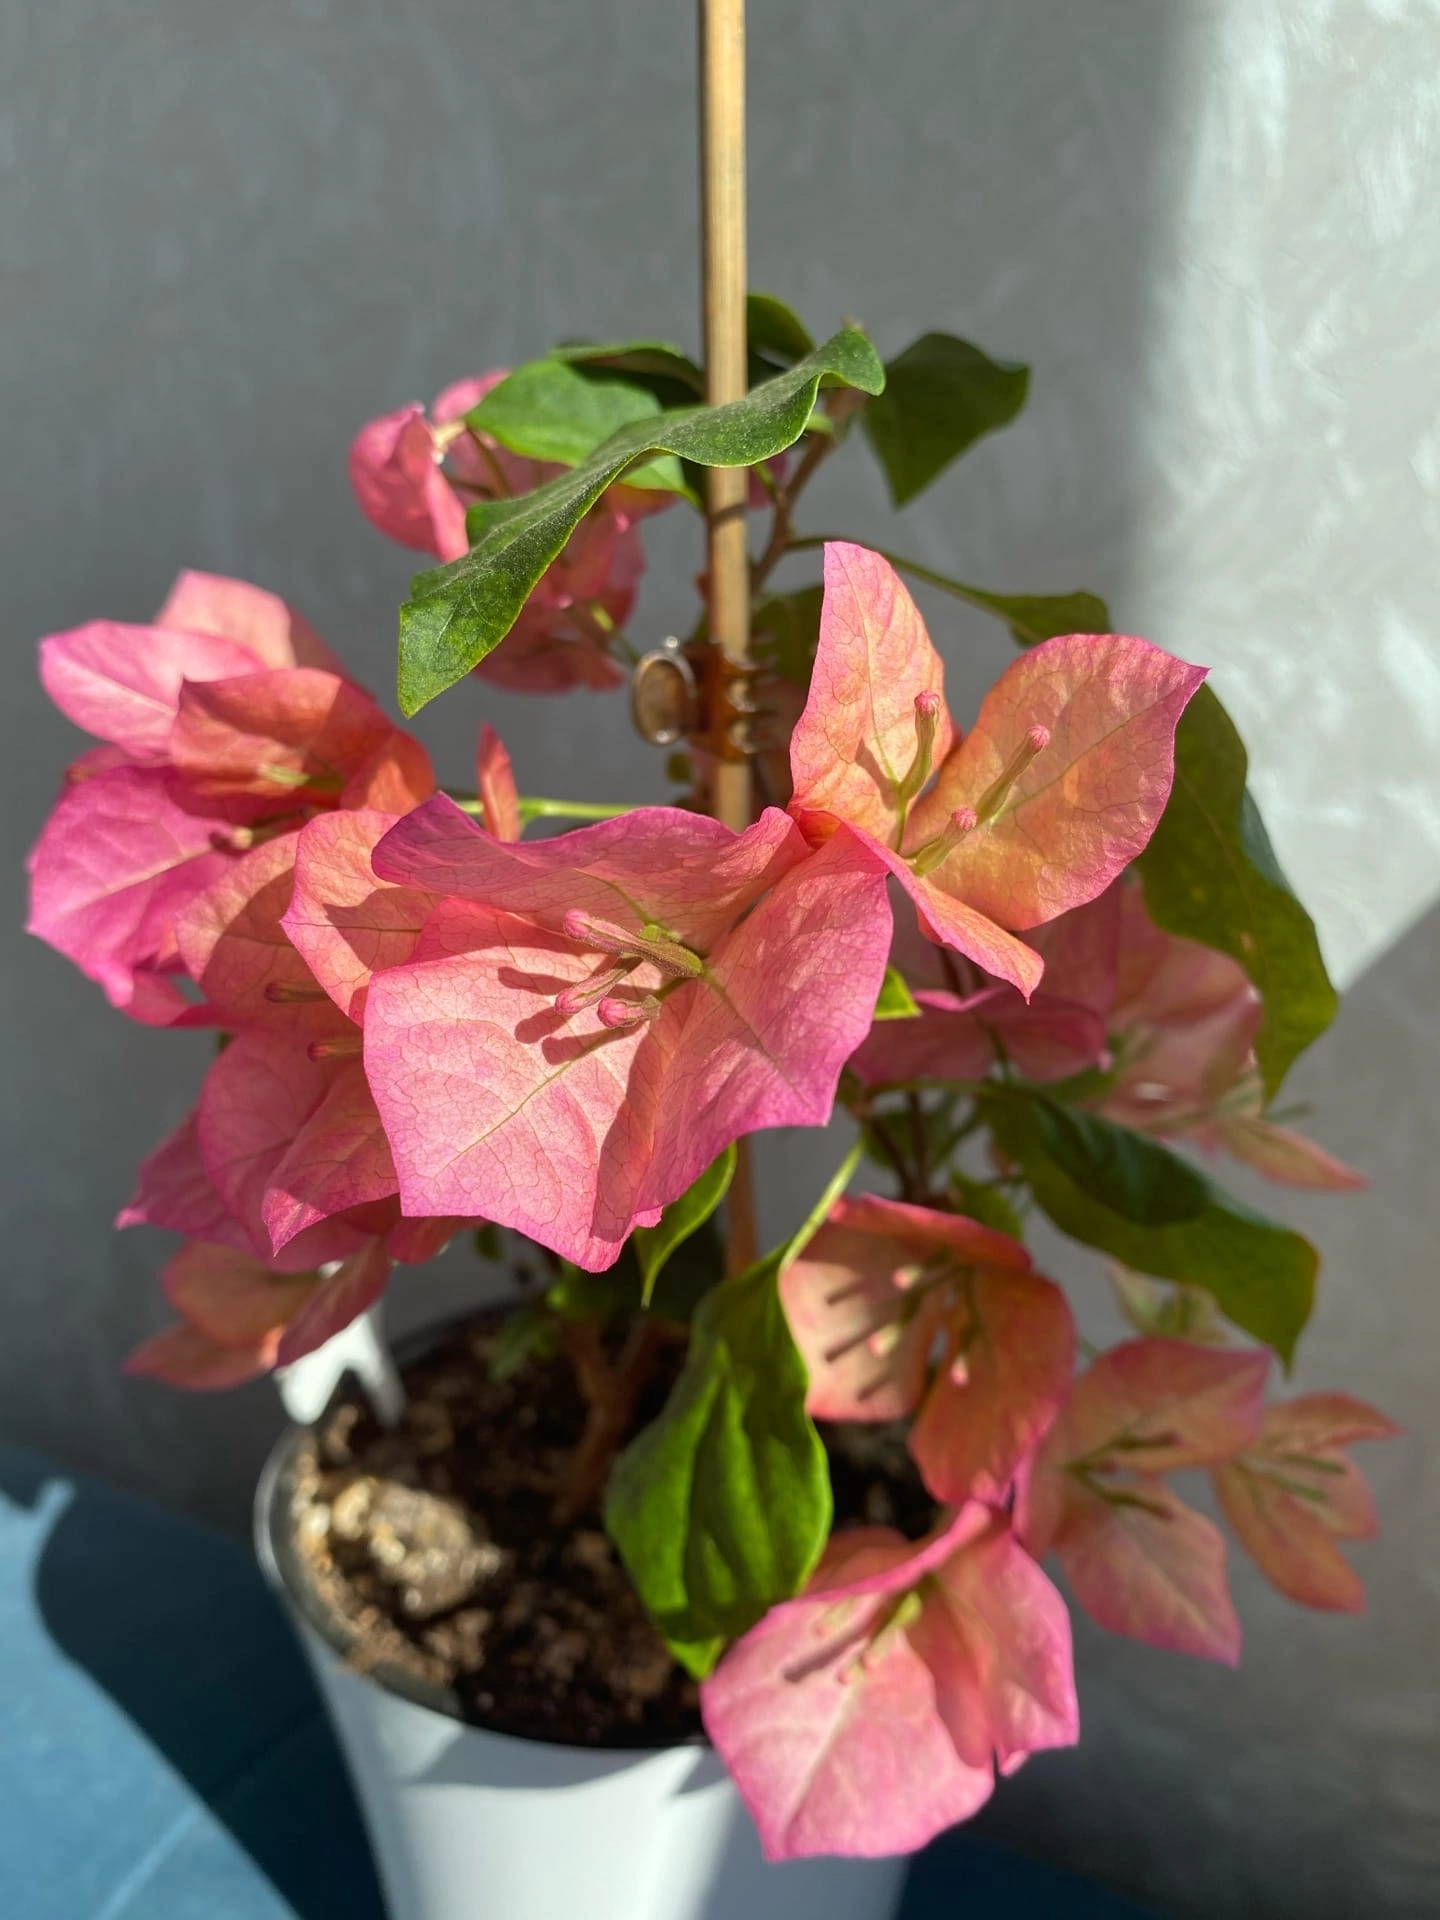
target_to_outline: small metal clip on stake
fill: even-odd
[[[694,670],[682,642],[670,635],[655,649],[643,655],[633,667],[631,685],[631,712],[635,727],[646,743],[666,748],[698,732],[700,711],[699,690]]]
[[[649,744],[668,748],[684,738],[717,760],[740,763],[753,755],[756,745],[753,722],[760,711],[753,697],[757,668],[750,660],[734,661],[721,648],[701,642],[683,643],[672,635],[637,661],[631,675],[631,712],[636,729]]]

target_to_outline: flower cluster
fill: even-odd
[[[829,541],[815,631],[791,602],[792,647],[768,705],[789,726],[787,789],[736,832],[691,805],[609,809],[521,799],[503,744],[482,728],[471,797],[438,790],[429,759],[276,596],[238,582],[184,573],[150,627],[99,621],[41,643],[41,675],[60,709],[101,743],[75,762],[32,856],[32,926],[136,1021],[219,1031],[196,1109],[148,1158],[121,1218],[185,1236],[162,1281],[178,1320],[135,1352],[131,1368],[189,1388],[224,1387],[296,1360],[377,1301],[395,1264],[425,1261],[463,1226],[494,1225],[544,1249],[556,1270],[612,1271],[631,1242],[659,1262],[719,1204],[732,1146],[767,1128],[825,1125],[843,1102],[861,1141],[828,1199],[784,1250],[703,1290],[671,1404],[622,1456],[606,1521],[676,1655],[701,1678],[704,1723],[753,1810],[768,1854],[896,1852],[973,1812],[1026,1756],[1079,1738],[1068,1610],[1041,1563],[1057,1561],[1077,1605],[1114,1632],[1233,1664],[1241,1646],[1220,1528],[1172,1490],[1169,1474],[1202,1467],[1235,1537],[1282,1592],[1311,1607],[1356,1610],[1361,1588],[1337,1544],[1374,1531],[1370,1497],[1345,1448],[1394,1431],[1380,1413],[1334,1391],[1266,1404],[1272,1347],[1287,1358],[1312,1301],[1315,1255],[1301,1237],[1229,1201],[1182,1149],[1222,1150],[1279,1183],[1341,1190],[1361,1178],[1274,1114],[1276,985],[1252,960],[1259,934],[1211,909],[1164,905],[1178,739],[1192,703],[1224,750],[1226,722],[1199,669],[1132,635],[1016,627],[1026,642],[964,732],[945,704],[943,664],[894,565],[858,543]],[[616,647],[643,566],[636,521],[676,494],[564,479],[568,468],[502,446],[476,413],[498,371],[369,423],[350,455],[359,504],[382,531],[463,570],[471,602],[487,528],[522,527],[497,594],[526,566],[530,597],[474,669],[493,684],[542,691],[620,684]],[[923,1536],[832,1522],[818,1423],[896,1429],[933,1522]],[[1037,1270],[1022,1237],[1032,1207],[1080,1244],[1109,1254],[1133,1336],[1087,1363],[1065,1288]],[[747,456],[776,518],[756,582],[789,548],[795,496],[854,411],[835,403],[793,465],[755,427]],[[860,1150],[895,1177],[899,1194],[845,1193]],[[755,1493],[789,1452],[799,1463],[789,1497],[757,1515]],[[568,812],[589,825],[527,841],[531,818]],[[610,1294],[596,1315],[651,1312],[652,1264],[643,1299]],[[1034,618],[1036,603],[956,590]],[[694,1409],[729,1407],[701,1432]]]

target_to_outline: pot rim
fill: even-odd
[[[297,1452],[312,1428],[288,1422],[269,1452],[258,1480],[253,1511],[253,1542],[260,1567],[272,1589],[282,1594],[296,1615],[355,1678],[375,1684],[380,1690],[494,1738],[512,1740],[530,1747],[555,1747],[572,1754],[627,1753],[639,1760],[686,1747],[707,1749],[712,1745],[702,1731],[663,1745],[620,1739],[584,1745],[512,1732],[470,1710],[452,1688],[426,1681],[385,1659],[363,1667],[350,1662],[358,1638],[321,1599],[308,1576],[288,1523]],[[427,1325],[396,1343],[395,1356],[398,1362],[416,1358],[452,1327],[474,1317],[473,1308]]]

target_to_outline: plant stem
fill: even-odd
[[[615,804],[578,802],[526,796],[518,801],[522,824],[538,818],[602,820],[620,816],[635,810],[636,803]],[[474,817],[483,818],[485,810],[484,804],[479,798],[447,790],[448,795],[461,810]]]
[[[863,1138],[857,1138],[797,1232],[788,1243],[780,1260],[779,1269],[782,1273],[803,1251],[828,1216],[833,1206],[848,1186],[864,1154]]]
[[[776,488],[774,513],[768,544],[752,568],[752,590],[758,591],[780,560],[792,547],[814,543],[793,540],[793,512],[800,495],[818,467],[837,444],[837,436],[816,434],[812,436],[792,478]]]
[[[589,1510],[602,1493],[615,1457],[629,1430],[637,1401],[671,1335],[665,1322],[652,1315],[637,1316],[614,1363],[608,1357],[598,1323],[593,1319],[563,1321],[562,1340],[587,1410],[584,1434],[569,1463],[564,1482],[551,1511],[555,1526],[567,1527]]]

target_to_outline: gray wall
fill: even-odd
[[[1438,1911],[1435,1472],[1437,987],[1440,953],[1440,697],[1433,558],[1439,503],[1440,10],[1429,0],[826,0],[753,0],[753,280],[792,298],[819,331],[855,312],[889,351],[936,324],[1036,365],[1033,407],[892,526],[863,456],[822,478],[809,523],[868,535],[995,586],[1099,588],[1123,625],[1216,667],[1216,686],[1246,727],[1275,837],[1355,995],[1296,1078],[1324,1139],[1374,1172],[1366,1197],[1294,1207],[1326,1251],[1329,1280],[1299,1376],[1371,1395],[1410,1429],[1374,1462],[1387,1534],[1363,1555],[1372,1613],[1358,1624],[1298,1614],[1237,1573],[1250,1657],[1235,1677],[1081,1631],[1085,1745],[1029,1767],[999,1798],[994,1827],[1194,1915],[1428,1915]],[[181,564],[245,574],[292,597],[383,692],[407,559],[370,533],[347,496],[343,450],[365,416],[573,333],[694,335],[691,10],[662,0],[416,0],[402,9],[377,0],[50,0],[0,15],[0,247],[5,395],[0,521],[11,676],[4,714],[6,928],[21,915],[18,867],[75,740],[32,681],[32,640],[96,614],[146,618]],[[161,1236],[109,1234],[139,1155],[190,1103],[207,1043],[130,1027],[54,955],[6,933],[4,1430],[197,1511],[235,1523],[277,1410],[268,1386],[198,1403],[120,1379],[118,1357],[157,1321]],[[654,798],[662,783],[612,701],[528,702],[474,687],[443,700],[421,729],[455,779],[483,714],[507,735],[529,790]],[[655,529],[640,636],[681,619],[698,546],[678,513]],[[999,633],[935,605],[962,713],[1006,656]],[[771,1225],[828,1154],[813,1138],[783,1138],[767,1157]],[[465,1271],[400,1280],[402,1320],[471,1285]]]

